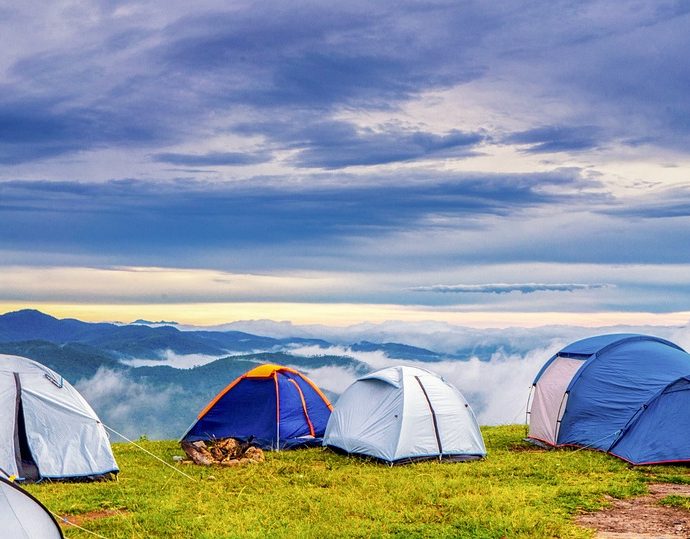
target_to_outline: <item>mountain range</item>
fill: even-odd
[[[275,338],[237,331],[182,330],[164,323],[139,320],[131,324],[85,322],[74,319],[59,319],[36,310],[21,310],[0,315],[0,353],[24,356],[35,360],[58,372],[77,387],[91,403],[106,424],[112,424],[115,429],[133,435],[147,435],[151,437],[170,437],[179,436],[201,408],[219,391],[236,377],[261,363],[276,363],[294,367],[307,373],[326,368],[336,368],[353,378],[371,371],[371,366],[350,355],[328,353],[335,345],[325,340],[299,337],[289,338]],[[377,353],[397,359],[430,362],[459,358],[400,343],[377,343],[362,341],[337,348],[357,353]],[[189,358],[189,368],[174,368],[169,362],[170,357]],[[338,393],[324,388],[329,397],[336,399]],[[300,353],[306,346],[310,350],[309,354]]]

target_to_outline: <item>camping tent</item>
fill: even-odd
[[[528,411],[530,440],[552,446],[572,445],[606,451],[634,464],[646,464],[677,461],[690,461],[690,355],[673,343],[656,337],[632,334],[613,334],[589,338],[570,344],[546,362],[534,380]]]
[[[320,443],[332,408],[327,398],[313,382],[294,369],[272,364],[264,364],[249,371],[229,384],[200,412],[197,419],[180,440],[190,442],[226,438],[234,438],[245,441],[251,439],[254,444],[265,449],[280,449]]]
[[[0,476],[0,528],[3,537],[15,539],[59,539],[63,537],[62,531],[54,518],[50,513],[36,498],[13,483]]]
[[[368,456],[391,463],[397,463],[428,459],[467,460],[484,457],[486,453],[484,443],[474,415],[468,403],[457,389],[433,373],[423,369],[403,366],[397,366],[380,370],[362,377],[349,386],[337,401],[327,427],[323,444],[346,453]]]
[[[40,364],[25,358],[0,354],[0,460],[0,468],[8,475],[17,476],[21,479],[36,480],[41,479],[92,478],[118,472],[105,429],[90,406],[78,392],[57,373]]]

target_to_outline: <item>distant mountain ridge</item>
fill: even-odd
[[[23,310],[0,315],[0,354],[17,355],[33,359],[55,370],[80,389],[106,424],[135,436],[143,434],[166,438],[179,436],[200,410],[214,395],[236,377],[261,363],[276,363],[300,369],[308,374],[322,370],[340,373],[347,382],[372,370],[369,365],[344,352],[333,354],[333,350],[349,350],[354,353],[378,352],[401,360],[438,361],[449,358],[433,351],[398,343],[376,343],[364,341],[347,346],[333,344],[321,339],[297,337],[291,338],[275,338],[236,331],[181,330],[175,327],[141,324],[90,323],[74,319],[59,319],[36,310]],[[170,353],[193,360],[199,355],[199,364],[190,368],[173,368],[167,360]],[[324,387],[324,393],[336,400],[337,394]],[[142,359],[147,366],[132,366]],[[305,348],[310,348],[307,355],[299,353]],[[151,366],[151,359],[161,363]]]
[[[95,348],[101,352],[125,358],[161,359],[161,351],[167,350],[179,354],[202,354],[211,356],[236,355],[261,351],[273,352],[299,346],[313,346],[328,348],[334,345],[324,340],[299,337],[277,339],[238,331],[211,331],[199,330],[183,331],[171,326],[151,326],[140,323],[125,325],[110,323],[92,323],[71,319],[58,319],[37,310],[21,310],[0,315],[0,342],[44,341],[59,344],[77,343]],[[378,344],[366,341],[349,346],[354,351],[381,351],[396,358],[424,361],[437,361],[448,357],[430,350],[397,343]]]
[[[41,340],[58,344],[81,343],[125,357],[134,357],[152,359],[160,358],[160,351],[169,350],[178,354],[201,354],[221,356],[230,352],[235,353],[252,352],[258,350],[269,350],[290,344],[313,344],[322,345],[328,343],[314,339],[277,339],[259,336],[237,331],[183,331],[171,326],[151,326],[143,324],[120,325],[111,323],[90,323],[72,319],[59,319],[35,310],[23,310],[0,315],[0,342],[11,342],[35,340]]]

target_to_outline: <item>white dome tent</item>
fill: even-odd
[[[0,476],[0,527],[3,537],[15,539],[60,539],[64,537],[56,520],[44,506],[35,498],[27,492],[4,478]]]
[[[336,403],[326,429],[323,444],[346,453],[371,457],[390,463],[403,463],[418,460],[440,459],[458,461],[477,459],[486,456],[485,445],[473,412],[459,390],[435,374],[424,369],[402,366],[397,366],[380,370],[360,378],[347,388]]]
[[[81,395],[61,376],[45,366],[25,358],[0,354],[0,410],[4,410],[0,417],[0,468],[6,475],[28,480],[81,478],[88,479],[106,476],[119,471],[112,452],[107,434],[97,415]]]

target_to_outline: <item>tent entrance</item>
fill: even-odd
[[[15,434],[15,446],[17,466],[20,476],[26,480],[31,481],[37,481],[40,477],[39,471],[29,446],[21,394],[21,385],[18,373],[14,373],[16,385],[17,397],[16,413]]]
[[[529,437],[551,445],[557,445],[558,432],[560,421],[565,410],[566,391],[572,379],[580,368],[586,363],[582,360],[558,356],[554,359],[535,384],[533,399],[529,411]]]

